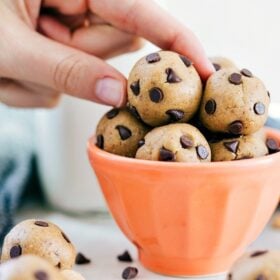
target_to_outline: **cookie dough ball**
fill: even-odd
[[[85,279],[82,275],[75,271],[71,270],[65,270],[61,271],[61,273],[63,276],[65,280],[85,280]]]
[[[268,93],[263,83],[248,70],[243,69],[239,72],[234,72],[231,70],[221,70],[216,72],[208,79],[200,110],[200,119],[205,127],[214,132],[219,132],[228,133],[234,135],[251,134],[259,130],[265,123],[267,119],[268,111],[270,100]]]
[[[103,116],[98,125],[96,130],[97,144],[98,147],[108,152],[119,155],[124,156],[130,157],[134,157],[138,148],[138,144],[139,140],[144,138],[145,134],[148,132],[148,128],[140,121],[135,118],[127,109],[112,109]]]
[[[3,280],[65,280],[62,274],[60,274],[59,270],[54,267],[47,261],[37,256],[31,255],[25,255],[18,258],[10,260],[0,265],[0,279]]]
[[[210,143],[211,150],[212,154],[212,161],[228,161],[246,159],[255,158],[267,155],[268,153],[268,149],[265,142],[265,138],[263,137],[262,132],[257,132],[257,133],[250,135],[233,138],[224,139],[215,143]]]
[[[139,115],[143,121],[151,126],[157,126],[173,122],[185,122],[189,120],[198,109],[202,94],[202,84],[199,76],[192,64],[187,58],[173,52],[167,51],[161,51],[147,56],[138,61],[130,73],[128,81],[128,100],[131,106]]]
[[[280,251],[256,251],[246,254],[237,261],[232,268],[228,276],[228,279],[235,280],[273,280],[280,279]]]
[[[234,62],[229,59],[225,57],[215,56],[217,57],[211,57],[209,58],[213,65],[217,72],[218,71],[222,69],[231,69],[229,68],[237,69],[236,64],[235,66]]]
[[[193,126],[188,124],[170,124],[162,127],[155,128],[145,136],[145,139],[141,143],[142,146],[137,150],[136,158],[140,159],[160,161],[192,162],[209,162],[211,159],[211,153],[210,148],[206,140],[199,130]]]
[[[49,222],[30,219],[22,222],[15,226],[7,235],[4,240],[1,259],[2,262],[22,255],[31,254],[41,257],[49,261],[54,266],[63,269],[69,269],[74,265],[76,254],[74,246],[64,232],[57,226]]]

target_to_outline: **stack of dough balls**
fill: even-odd
[[[261,80],[246,69],[239,70],[237,66],[227,58],[219,57],[210,58],[216,71],[209,77],[204,87],[194,66],[188,58],[170,51],[161,51],[145,56],[137,62],[130,73],[128,80],[128,103],[126,108],[111,110],[104,115],[97,127],[96,136],[97,146],[106,151],[118,155],[140,159],[159,161],[192,162],[227,161],[260,157],[279,150],[279,143],[272,139],[266,139],[263,127],[267,119],[270,96]]]
[[[75,262],[76,254],[75,248],[67,236],[59,227],[52,223],[46,221],[29,219],[22,222],[15,226],[5,237],[2,249],[0,271],[0,280],[20,280],[18,279],[32,280],[36,279],[39,280],[83,280],[84,278],[79,274],[71,270]]]

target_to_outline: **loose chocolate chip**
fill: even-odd
[[[22,249],[20,245],[17,245],[13,246],[10,250],[10,256],[11,258],[15,258],[21,255],[22,253]]]
[[[152,53],[147,56],[146,57],[146,61],[149,63],[154,63],[160,61],[161,59],[160,55],[157,53]]]
[[[243,68],[245,69],[243,69],[239,72],[242,72],[240,73],[247,77],[253,77],[253,75],[251,71],[247,69]]]
[[[120,255],[117,256],[118,260],[122,262],[131,262],[133,261],[131,256],[127,250],[125,252]]]
[[[256,278],[256,280],[268,280],[268,278],[262,274],[259,274]]]
[[[119,111],[119,109],[115,108],[113,108],[113,109],[106,113],[106,115],[108,119],[112,119],[118,115]]]
[[[263,115],[265,112],[265,105],[263,103],[259,102],[257,102],[256,104],[255,102],[254,109],[255,113],[258,115]]]
[[[103,135],[97,135],[97,142],[96,143],[97,147],[101,148],[99,149],[104,149],[104,139]]]
[[[205,105],[205,109],[206,113],[210,115],[215,113],[216,109],[216,103],[214,99],[211,99],[207,101]]]
[[[183,119],[184,115],[184,112],[180,110],[174,109],[172,109],[165,112],[167,113],[165,114],[169,115],[170,120],[174,122],[179,121],[182,119]]]
[[[268,138],[266,141],[266,145],[268,149],[270,154],[274,153],[279,151],[279,143],[275,140],[271,138]]]
[[[146,140],[142,139],[138,141],[138,148],[142,147],[145,143],[145,141]]]
[[[60,262],[55,266],[60,269],[61,267],[61,262]]]
[[[221,65],[216,63],[213,63],[213,65],[216,71],[219,71],[221,69]]]
[[[151,101],[155,103],[159,103],[163,98],[164,97],[163,95],[163,91],[162,93],[161,89],[154,87],[156,88],[153,88],[149,90],[149,94]]]
[[[35,221],[34,224],[41,227],[47,227],[50,225],[46,222],[42,221],[38,220],[39,221]]]
[[[62,235],[65,240],[69,243],[71,243],[71,241],[70,240],[64,232],[61,232]]]
[[[184,149],[193,147],[194,144],[192,139],[188,136],[186,135],[184,135],[180,137],[180,141],[181,145]]]
[[[177,83],[182,81],[181,79],[175,72],[172,68],[167,68],[165,72],[166,72],[167,76],[167,82],[170,83]]]
[[[256,251],[249,256],[251,257],[257,257],[265,254],[268,253],[268,250],[264,250],[260,251]]]
[[[163,146],[160,150],[159,157],[159,161],[173,161],[175,160],[175,156],[173,152],[164,148]]]
[[[238,73],[232,73],[229,77],[229,82],[235,85],[240,85],[242,82],[242,76]]]
[[[91,260],[86,257],[81,253],[79,253],[76,255],[75,264],[80,265],[87,264],[91,262]]]
[[[135,96],[138,96],[140,92],[140,80],[138,80],[134,82],[130,85],[130,88]]]
[[[236,141],[225,142],[223,143],[226,149],[231,152],[234,153],[236,153],[239,145],[239,141],[235,140]]]
[[[207,148],[202,145],[200,145],[196,147],[197,155],[198,155],[200,159],[205,159],[207,158],[209,154]]]
[[[235,121],[231,123],[228,128],[230,133],[231,133],[235,135],[239,135],[241,134],[243,129],[243,125],[241,121]]]
[[[48,280],[49,278],[46,272],[42,271],[36,271],[34,274],[35,279],[40,280]]]
[[[122,140],[126,140],[131,137],[132,133],[131,133],[130,129],[129,129],[126,127],[121,125],[117,125],[116,128],[118,130],[120,137]]]
[[[185,66],[190,67],[192,64],[192,62],[186,57],[182,55],[180,55],[181,60],[182,60],[185,65]]]
[[[122,274],[122,278],[125,279],[132,279],[136,277],[138,273],[138,269],[134,267],[129,267],[125,268]]]
[[[271,97],[270,93],[271,92],[267,91],[267,94],[269,98]]]

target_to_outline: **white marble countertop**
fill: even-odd
[[[67,234],[76,246],[77,250],[81,252],[91,259],[91,264],[76,266],[74,269],[78,271],[84,276],[86,280],[120,280],[123,269],[131,264],[122,263],[117,260],[116,256],[126,250],[128,250],[136,261],[130,265],[137,267],[139,271],[136,280],[172,280],[177,278],[162,276],[155,274],[145,269],[137,260],[137,253],[135,248],[125,237],[110,217],[105,214],[97,214],[90,217],[75,217],[62,214],[58,212],[31,207],[27,209],[21,210],[17,218],[19,221],[28,218],[39,218],[51,221],[59,225]],[[252,244],[252,248],[257,249],[263,249],[276,248],[280,249],[280,229],[273,229],[269,224],[256,242]],[[226,275],[221,275],[214,277],[207,277],[208,280],[224,280]],[[195,280],[204,279],[197,277]],[[191,280],[193,278],[187,278]]]

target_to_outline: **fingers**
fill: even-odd
[[[125,31],[136,34],[145,38],[157,45],[163,49],[169,49],[187,56],[191,59],[203,79],[205,79],[214,72],[213,66],[207,57],[203,48],[197,37],[186,27],[165,11],[159,7],[156,3],[150,0],[124,0],[120,1],[102,0],[89,0],[89,6],[92,11],[112,24]]]
[[[39,25],[44,34],[53,39],[59,42],[95,55],[102,58],[107,58],[126,52],[138,50],[141,46],[141,40],[133,35],[127,33],[117,29],[109,25],[96,25],[89,27],[80,28],[72,33],[70,29],[66,26],[62,24],[52,17],[42,16],[39,21]]]

